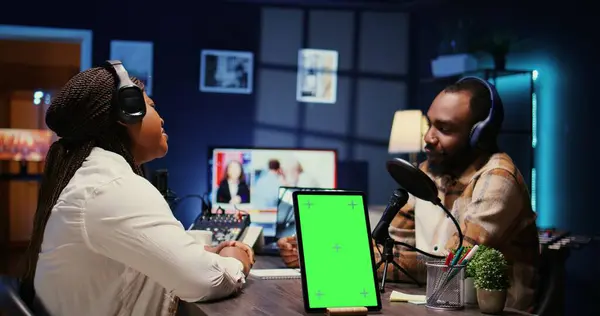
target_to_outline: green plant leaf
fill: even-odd
[[[467,265],[465,273],[467,278],[472,277],[470,278],[474,278],[476,273],[476,268],[478,264],[478,260],[482,253],[491,249],[483,245],[479,245],[477,252],[475,253]]]
[[[480,253],[474,262],[471,273],[474,273],[474,281],[475,287],[487,290],[504,290],[509,287],[508,270],[508,264],[505,258],[501,252],[492,248],[488,248]]]

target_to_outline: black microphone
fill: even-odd
[[[164,169],[160,169],[155,171],[152,178],[152,184],[156,187],[163,197],[167,198],[168,188],[168,171]]]
[[[394,218],[401,208],[408,202],[409,196],[407,191],[403,189],[395,189],[383,213],[381,218],[372,233],[373,239],[378,243],[384,243],[387,238],[389,238],[389,234],[388,230],[391,223]]]

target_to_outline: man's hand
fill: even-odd
[[[278,240],[277,244],[279,248],[281,257],[286,265],[291,268],[295,268],[299,266],[299,261],[297,244],[297,240],[296,236],[290,236],[288,237],[284,237]]]
[[[238,260],[242,263],[243,267],[243,272],[246,277],[249,275],[250,270],[252,267],[252,262],[246,251],[239,247],[232,246],[223,247],[218,254],[224,257],[229,257],[234,258]]]

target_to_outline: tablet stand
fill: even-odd
[[[326,311],[325,315],[328,316],[338,315],[342,316],[361,316],[368,315],[368,309],[365,307],[351,307],[349,308],[327,308]]]
[[[376,265],[377,270],[383,264],[385,264],[380,287],[380,292],[383,293],[385,292],[385,284],[387,276],[388,269],[388,265],[391,264],[397,269],[406,275],[410,279],[418,286],[422,286],[418,281],[396,262],[394,260],[394,248],[395,242],[391,237],[387,237],[384,243],[384,247],[381,259]]]

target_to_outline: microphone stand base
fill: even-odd
[[[398,270],[408,277],[415,284],[420,287],[421,285],[419,281],[411,275],[395,261],[394,253],[394,249],[395,241],[391,238],[388,237],[383,244],[384,248],[381,260],[376,264],[377,271],[383,263],[384,265],[384,269],[379,290],[383,294],[385,291],[385,284],[387,277],[388,270],[388,266],[391,264]]]

